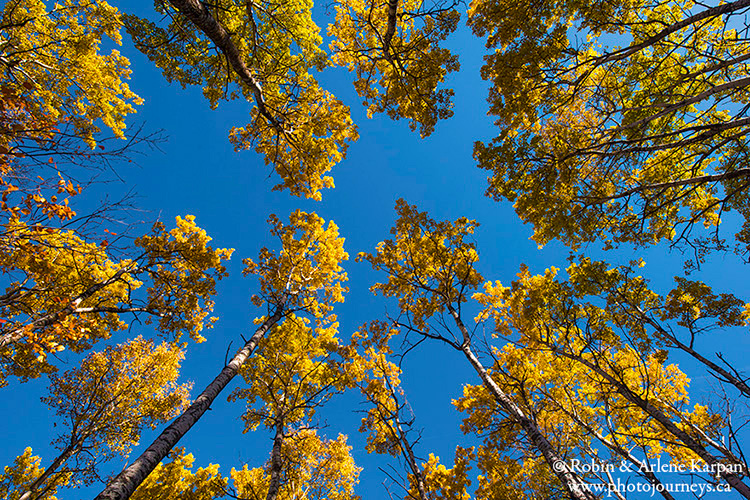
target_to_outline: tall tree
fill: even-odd
[[[87,356],[78,368],[72,369],[60,376],[52,375],[49,394],[43,401],[56,412],[65,431],[54,442],[60,453],[34,481],[19,500],[44,498],[47,491],[56,489],[60,483],[87,484],[98,478],[97,466],[117,456],[126,457],[131,447],[137,445],[142,427],[147,426],[153,428],[174,416],[188,403],[189,385],[176,383],[184,353],[178,344],[164,342],[159,345],[139,337],[130,341]]]
[[[564,459],[568,450],[555,447],[533,416],[528,414],[497,382],[475,352],[474,335],[462,316],[462,306],[469,299],[468,294],[477,289],[482,277],[474,267],[478,257],[473,243],[466,242],[476,227],[476,222],[463,218],[452,223],[436,221],[399,199],[396,208],[399,216],[392,231],[394,239],[380,242],[374,254],[360,253],[357,258],[368,260],[374,269],[386,271],[389,281],[375,284],[370,290],[388,297],[397,297],[403,318],[396,323],[416,335],[441,341],[464,355],[498,405],[511,421],[519,426],[534,451],[540,453],[567,494],[576,499],[588,499],[593,498],[578,473],[569,466]],[[435,316],[435,324],[429,324]]]
[[[399,366],[390,360],[394,353],[389,345],[390,339],[399,333],[398,329],[384,321],[374,321],[354,333],[352,347],[363,350],[352,357],[353,371],[357,376],[357,383],[369,406],[360,428],[360,432],[367,432],[367,451],[395,456],[399,458],[406,473],[406,479],[388,476],[402,488],[408,498],[416,500],[430,500],[440,498],[463,500],[470,498],[467,490],[471,481],[468,477],[470,450],[457,448],[454,468],[448,469],[440,463],[439,457],[430,454],[428,460],[424,463],[416,450],[422,433],[415,430],[415,418],[399,383],[403,372]]]
[[[692,245],[702,251],[728,246],[717,231],[723,213],[734,209],[747,221],[747,196],[750,171],[746,168],[748,117],[748,42],[742,33],[747,27],[743,19],[750,4],[742,0],[712,6],[679,0],[663,2],[510,2],[503,0],[477,0],[470,5],[469,22],[477,36],[485,37],[490,53],[481,74],[491,82],[490,113],[496,116],[500,134],[489,143],[476,143],[475,155],[481,167],[490,171],[488,195],[513,201],[520,218],[534,224],[536,241],[541,244],[557,238],[574,247],[600,238],[611,244],[626,242],[645,245],[664,240]],[[747,253],[747,222],[737,235],[738,252]],[[707,232],[692,232],[702,224]]]
[[[283,181],[273,189],[287,189],[294,195],[321,199],[321,189],[333,187],[333,179],[325,174],[343,158],[349,143],[358,137],[346,106],[319,85],[312,73],[328,65],[318,28],[311,17],[312,2],[308,0],[291,2],[222,0],[210,5],[194,0],[156,0],[156,10],[171,21],[164,26],[135,16],[126,17],[126,25],[138,48],[162,69],[167,80],[176,81],[184,86],[200,84],[211,106],[215,108],[222,99],[244,98],[251,104],[250,121],[246,126],[233,128],[229,135],[236,149],[256,149],[275,170]]]
[[[346,289],[341,283],[346,280],[346,274],[339,265],[349,257],[343,248],[343,238],[339,237],[337,226],[331,222],[325,227],[323,219],[314,214],[305,213],[298,210],[290,215],[288,225],[284,225],[276,216],[270,216],[271,231],[280,241],[281,248],[278,254],[266,248],[261,249],[257,264],[249,259],[245,260],[245,273],[258,275],[260,283],[260,293],[252,298],[254,303],[267,306],[269,314],[256,320],[260,326],[217,376],[185,411],[165,429],[134,463],[124,470],[98,495],[96,499],[128,498],[158,464],[209,408],[218,395],[229,383],[252,354],[261,339],[283,318],[297,312],[303,312],[310,315],[319,323],[329,318],[334,304],[342,301]]]
[[[750,494],[744,479],[748,472],[735,430],[744,422],[729,423],[731,415],[716,413],[701,405],[689,406],[688,377],[675,365],[665,363],[670,349],[678,348],[673,327],[682,327],[694,335],[716,326],[744,326],[747,314],[742,303],[729,295],[716,296],[705,285],[679,280],[676,288],[664,298],[648,289],[644,278],[631,276],[633,267],[610,269],[603,263],[585,259],[569,268],[570,282],[555,279],[555,269],[534,277],[524,268],[511,289],[490,281],[472,299],[487,308],[477,316],[478,325],[490,316],[495,321],[492,337],[480,341],[461,313],[482,279],[474,267],[478,257],[473,244],[466,242],[476,227],[472,221],[438,222],[400,200],[393,239],[381,243],[374,254],[359,254],[376,268],[388,272],[388,280],[374,285],[372,291],[398,299],[401,315],[393,323],[419,340],[430,339],[443,342],[463,354],[483,381],[480,386],[468,386],[456,406],[469,413],[463,429],[487,437],[475,454],[478,467],[485,472],[476,494],[491,498],[501,487],[496,483],[503,474],[515,479],[505,493],[510,496],[526,491],[575,498],[593,496],[595,479],[613,486],[615,479],[605,466],[626,460],[656,488],[664,488],[664,479],[647,472],[649,460],[663,456],[691,471],[695,462],[716,473],[707,485],[727,484],[743,496]],[[704,362],[730,388],[742,389],[742,378],[727,369],[728,378]],[[601,470],[581,470],[571,466],[574,460],[584,464],[586,459],[602,465]],[[612,453],[611,459],[601,459],[600,447]],[[479,356],[490,359],[486,366]],[[700,472],[691,472],[698,481]]]

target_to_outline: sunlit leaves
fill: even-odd
[[[5,3],[0,26],[2,33],[1,55],[10,80],[29,89],[25,112],[35,119],[45,118],[56,122],[64,120],[73,125],[76,134],[86,141],[92,149],[96,145],[94,135],[99,129],[99,121],[119,137],[124,137],[125,117],[135,111],[133,105],[141,103],[141,99],[131,91],[125,81],[130,76],[129,61],[114,49],[108,54],[101,52],[101,45],[105,36],[120,45],[121,20],[118,10],[101,0],[88,0],[81,2],[66,0],[50,8],[39,0],[13,0]]]
[[[98,461],[110,454],[126,455],[130,448],[138,443],[141,428],[153,427],[175,415],[188,401],[189,384],[177,384],[180,364],[184,356],[181,346],[164,342],[160,344],[139,337],[129,342],[88,355],[79,367],[51,377],[50,395],[43,399],[64,420],[62,425],[86,441],[86,449],[97,449]],[[58,442],[65,447],[71,438],[64,434]]]
[[[156,316],[160,333],[176,338],[187,332],[196,342],[203,339],[199,332],[214,321],[206,318],[213,308],[216,281],[227,274],[221,262],[231,255],[231,250],[214,249],[207,245],[210,238],[195,224],[193,216],[177,218],[177,228],[168,232],[162,223],[156,224],[152,233],[137,239],[132,250],[136,260],[112,258],[105,244],[85,241],[71,231],[31,227],[12,219],[1,237],[6,244],[0,252],[0,267],[14,280],[0,297],[0,306],[5,320],[0,327],[0,349],[3,371],[26,379],[54,369],[46,363],[48,354],[67,349],[79,352],[127,327],[124,316],[144,314],[148,323]]]
[[[0,496],[8,500],[19,500],[23,494],[27,491],[31,484],[43,474],[44,468],[40,466],[41,458],[37,456],[32,455],[32,449],[28,446],[22,454],[15,458],[13,465],[5,466],[3,474],[0,474]],[[56,479],[55,483],[51,485],[41,498],[44,500],[57,500],[56,493],[59,486],[66,484],[69,475],[63,474]]]
[[[340,434],[336,440],[323,439],[313,430],[301,430],[291,434],[285,441],[285,447],[282,452],[285,459],[284,473],[285,481],[278,495],[279,500],[303,499],[308,500],[353,500],[358,498],[354,493],[353,489],[357,482],[360,469],[355,465],[350,453],[351,447],[347,445],[346,437]],[[231,471],[231,477],[239,495],[244,498],[265,498],[268,488],[269,479],[266,471],[262,468],[249,469],[246,465],[243,469]]]
[[[349,258],[343,247],[344,239],[339,236],[338,228],[331,220],[325,227],[325,221],[314,213],[306,213],[298,210],[289,215],[289,224],[284,224],[273,214],[269,219],[272,234],[280,240],[281,250],[277,253],[267,248],[261,249],[257,263],[249,259],[245,259],[245,274],[259,274],[261,294],[254,297],[253,301],[259,305],[264,299],[271,304],[283,304],[287,311],[303,310],[317,317],[322,317],[332,311],[333,304],[343,301],[343,295],[348,289],[341,284],[348,278],[340,264]]]
[[[660,241],[687,242],[706,250],[725,247],[716,232],[721,213],[733,208],[745,214],[748,172],[745,165],[747,120],[743,110],[747,100],[747,41],[734,30],[745,7],[739,1],[711,7],[678,0],[656,5],[639,1],[528,3],[477,0],[470,5],[470,22],[476,34],[487,38],[487,47],[494,51],[487,56],[482,76],[491,82],[490,109],[501,129],[497,138],[488,143],[476,143],[475,156],[481,167],[491,171],[488,195],[513,201],[519,217],[535,225],[534,239],[541,245],[557,238],[575,247],[598,239],[614,245],[625,241],[646,246]],[[702,224],[708,231],[695,229]]]
[[[374,254],[360,253],[357,258],[368,261],[374,269],[388,271],[388,282],[375,284],[370,289],[387,297],[398,297],[401,310],[410,314],[413,322],[419,328],[426,328],[426,318],[444,310],[445,304],[465,302],[468,291],[476,288],[483,278],[473,267],[478,258],[474,243],[469,241],[477,223],[464,217],[452,222],[439,222],[432,219],[424,212],[419,212],[415,206],[411,206],[398,199],[396,207],[399,218],[391,232],[395,238],[379,243]]]
[[[183,85],[200,85],[213,108],[223,99],[245,98],[254,106],[249,113],[251,119],[247,125],[233,128],[229,136],[236,149],[254,149],[264,156],[266,164],[272,165],[283,181],[274,189],[287,189],[294,195],[321,199],[321,189],[333,187],[333,179],[325,174],[344,157],[349,143],[357,139],[356,129],[349,115],[349,108],[320,86],[312,74],[328,65],[321,47],[322,39],[311,15],[312,1],[280,2],[276,0],[256,2],[224,0],[209,12],[206,7],[184,2],[156,3],[158,11],[171,13],[175,19],[166,27],[132,16],[127,17],[128,32],[133,36],[137,47],[161,68],[168,80],[176,80]]]
[[[131,497],[134,500],[150,500],[160,498],[187,498],[191,500],[209,500],[223,496],[226,491],[227,481],[219,472],[219,466],[214,464],[193,471],[194,458],[192,454],[186,454],[184,448],[177,448],[170,453],[170,461],[161,463],[157,467]]]
[[[377,112],[386,112],[393,119],[408,118],[412,130],[419,129],[423,138],[432,133],[438,120],[452,116],[453,89],[438,89],[448,73],[459,69],[458,57],[440,45],[456,28],[460,16],[454,5],[438,5],[429,6],[418,0],[397,1],[345,0],[337,3],[335,22],[329,26],[328,32],[333,38],[331,45],[334,63],[346,67],[356,75],[354,85],[371,115]]]

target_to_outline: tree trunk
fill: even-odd
[[[34,481],[29,487],[27,491],[18,500],[31,500],[34,494],[45,481],[55,474],[58,468],[63,464],[72,456],[75,454],[77,448],[80,446],[81,440],[78,441],[70,445],[51,463],[49,467],[45,469],[41,476]]]
[[[557,348],[551,347],[552,351],[570,359],[581,363],[599,375],[612,385],[614,389],[626,399],[637,406],[645,413],[653,418],[658,422],[671,434],[702,459],[711,467],[722,470],[722,463],[694,438],[682,429],[657,407],[641,397],[632,390],[628,386],[594,363],[585,359],[580,356],[569,353]],[[735,473],[725,472],[720,475],[730,486],[744,497],[750,499],[750,488]]]
[[[284,437],[284,423],[282,417],[277,417],[275,424],[276,428],[272,450],[270,464],[269,476],[270,476],[269,488],[267,493],[266,500],[276,500],[280,491],[282,469],[283,465],[282,460],[282,448]]]
[[[449,305],[449,310],[462,334],[464,340],[461,349],[465,356],[482,380],[485,387],[508,415],[519,424],[533,444],[542,454],[549,466],[558,478],[572,499],[577,500],[592,500],[596,498],[586,487],[586,483],[558,456],[552,445],[533,420],[526,416],[521,408],[503,391],[491,377],[486,369],[472,351],[470,345],[470,335],[457,312]]]
[[[172,422],[142,454],[136,461],[124,470],[97,496],[94,500],[127,500],[158,464],[201,417],[209,408],[218,395],[229,383],[256,347],[259,341],[271,327],[277,323],[282,317],[283,305],[279,305],[273,314],[258,328],[254,334],[184,413]]]

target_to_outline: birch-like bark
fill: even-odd
[[[249,87],[252,92],[260,114],[279,132],[283,130],[281,124],[267,108],[260,83],[256,80],[251,71],[243,60],[239,50],[232,40],[230,35],[227,31],[211,14],[204,3],[198,0],[168,0],[172,5],[186,18],[209,38],[224,55],[234,71],[243,83]]]
[[[176,418],[156,439],[142,454],[135,462],[125,469],[97,496],[95,500],[127,500],[159,463],[210,407],[213,401],[235,376],[267,331],[280,320],[283,314],[283,305],[279,305],[271,316],[267,318],[246,343],[182,415]]]
[[[710,467],[722,472],[720,477],[726,480],[729,485],[744,497],[750,499],[750,488],[735,474],[729,471],[725,471],[726,466],[710,453],[694,438],[682,429],[657,407],[641,397],[620,381],[596,364],[581,357],[553,347],[554,352],[582,364],[603,378],[609,383],[626,399],[637,406],[645,413],[661,424],[666,430],[702,459]]]
[[[541,452],[547,463],[558,478],[572,499],[577,500],[592,500],[596,498],[587,488],[585,483],[569,465],[565,463],[557,453],[552,445],[533,420],[526,415],[523,411],[502,389],[492,378],[481,362],[471,350],[470,335],[468,330],[454,308],[448,304],[448,309],[461,333],[463,338],[461,350],[482,380],[485,387],[510,417],[519,424],[534,446]]]
[[[396,32],[398,0],[388,0],[387,27],[386,31],[383,37],[383,52],[386,59],[390,62],[392,62],[392,58],[390,54],[391,44],[392,39]]]
[[[72,456],[76,453],[78,446],[80,446],[80,440],[75,443],[67,447],[44,471],[41,476],[34,481],[29,487],[27,491],[18,500],[31,500],[34,494],[44,482],[52,476],[57,473],[57,469],[67,461]]]
[[[266,500],[276,500],[280,491],[282,470],[283,466],[282,459],[282,448],[284,437],[284,425],[283,418],[277,417],[275,424],[276,427],[271,456],[269,476],[270,476],[269,487],[266,498]]]

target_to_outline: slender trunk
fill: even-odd
[[[267,331],[281,319],[284,305],[279,305],[272,316],[266,319],[253,335],[222,370],[218,376],[209,384],[190,407],[172,422],[140,456],[135,462],[125,469],[97,496],[94,500],[124,500],[129,498],[138,487],[158,464],[201,417],[209,408],[218,395],[228,384],[237,373]]]
[[[65,448],[65,450],[59,455],[55,459],[34,482],[29,486],[27,491],[18,500],[28,500],[32,499],[34,494],[44,482],[57,472],[57,469],[67,461],[70,457],[74,455],[82,440],[79,440]]]
[[[504,410],[514,421],[518,423],[536,448],[541,452],[547,463],[558,478],[572,499],[577,500],[592,500],[596,498],[586,487],[586,483],[559,456],[552,445],[533,420],[527,416],[523,411],[502,389],[492,378],[486,369],[472,351],[470,345],[470,335],[457,312],[449,304],[448,308],[462,334],[464,340],[461,349],[465,356],[482,380],[485,387]]]
[[[252,92],[259,111],[278,132],[282,131],[282,125],[267,108],[260,84],[255,78],[243,59],[239,50],[232,40],[230,35],[227,31],[211,14],[204,3],[198,0],[168,0],[172,5],[186,18],[209,38],[224,55],[234,71],[243,83],[249,87]]]
[[[543,434],[535,422],[525,415],[523,411],[497,384],[491,377],[486,369],[476,357],[467,344],[461,349],[483,381],[484,385],[497,402],[513,420],[517,422],[534,445],[543,455],[547,463],[559,479],[572,499],[579,500],[590,500],[595,498],[587,489],[583,481],[559,456],[550,442]]]
[[[622,382],[603,369],[597,364],[587,360],[580,356],[568,353],[560,349],[550,346],[552,351],[574,361],[581,363],[610,383],[624,398],[637,406],[645,413],[661,424],[666,430],[702,459],[707,464],[718,471],[723,471],[725,468],[719,460],[711,454],[694,438],[682,429],[658,408],[637,394]],[[750,499],[750,489],[736,474],[729,472],[724,472],[719,475],[735,490],[746,498]]]
[[[403,429],[399,417],[398,410],[395,419],[395,423],[398,434],[398,438],[401,444],[403,454],[415,479],[417,490],[421,500],[429,500],[425,487],[423,473],[418,467],[414,453],[405,431]]]
[[[284,423],[282,417],[277,417],[275,424],[276,428],[271,456],[270,467],[270,477],[269,488],[266,496],[266,500],[276,500],[280,489],[282,468],[282,448],[284,437]]]

